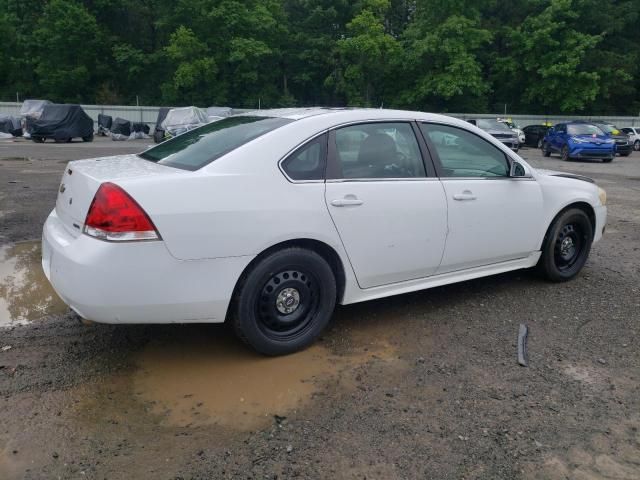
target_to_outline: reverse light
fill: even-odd
[[[599,187],[598,188],[598,193],[600,201],[602,206],[606,205],[607,199],[607,195],[605,190]]]
[[[112,183],[107,182],[100,185],[89,208],[85,222],[83,232],[88,235],[104,241],[126,241],[159,240],[160,236],[155,226],[141,206],[122,188]]]

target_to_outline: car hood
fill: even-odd
[[[535,169],[536,173],[547,176],[552,176],[573,179],[595,184],[595,181],[589,177],[584,176],[576,174],[569,173],[543,169]]]

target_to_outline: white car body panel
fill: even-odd
[[[366,288],[427,277],[435,273],[441,261],[447,235],[447,206],[442,184],[434,179],[411,180],[401,181],[326,182],[326,202],[361,288]],[[342,200],[351,198],[361,200],[363,205],[349,206],[335,206]]]
[[[254,258],[279,243],[303,239],[320,242],[335,252],[344,271],[344,291],[339,302],[346,304],[428,288],[535,265],[547,229],[554,217],[568,205],[582,201],[593,208],[596,222],[594,241],[600,240],[606,220],[606,207],[600,204],[596,184],[555,176],[555,172],[536,170],[492,136],[462,120],[427,113],[366,109],[354,110],[302,109],[252,112],[259,116],[284,116],[295,121],[251,141],[194,172],[161,165],[131,155],[70,162],[64,174],[56,206],[43,227],[43,270],[60,296],[83,317],[106,323],[224,322],[236,283]],[[427,179],[355,181],[290,181],[281,171],[279,162],[300,145],[338,125],[377,121],[430,121],[453,125],[472,131],[505,152],[508,157],[521,163],[530,178],[482,179]],[[154,223],[163,240],[121,243],[104,241],[82,234],[85,218],[94,195],[102,182],[114,182],[135,199]],[[357,207],[334,207],[330,202],[354,194],[365,203]],[[469,190],[478,198],[470,202],[453,200],[453,195]]]

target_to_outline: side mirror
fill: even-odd
[[[531,178],[531,174],[527,172],[524,166],[520,163],[516,161],[512,161],[510,169],[510,173],[509,176],[513,178]]]

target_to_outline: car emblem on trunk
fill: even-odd
[[[66,189],[65,185],[63,182],[60,186],[59,192],[62,193],[64,193]]]

